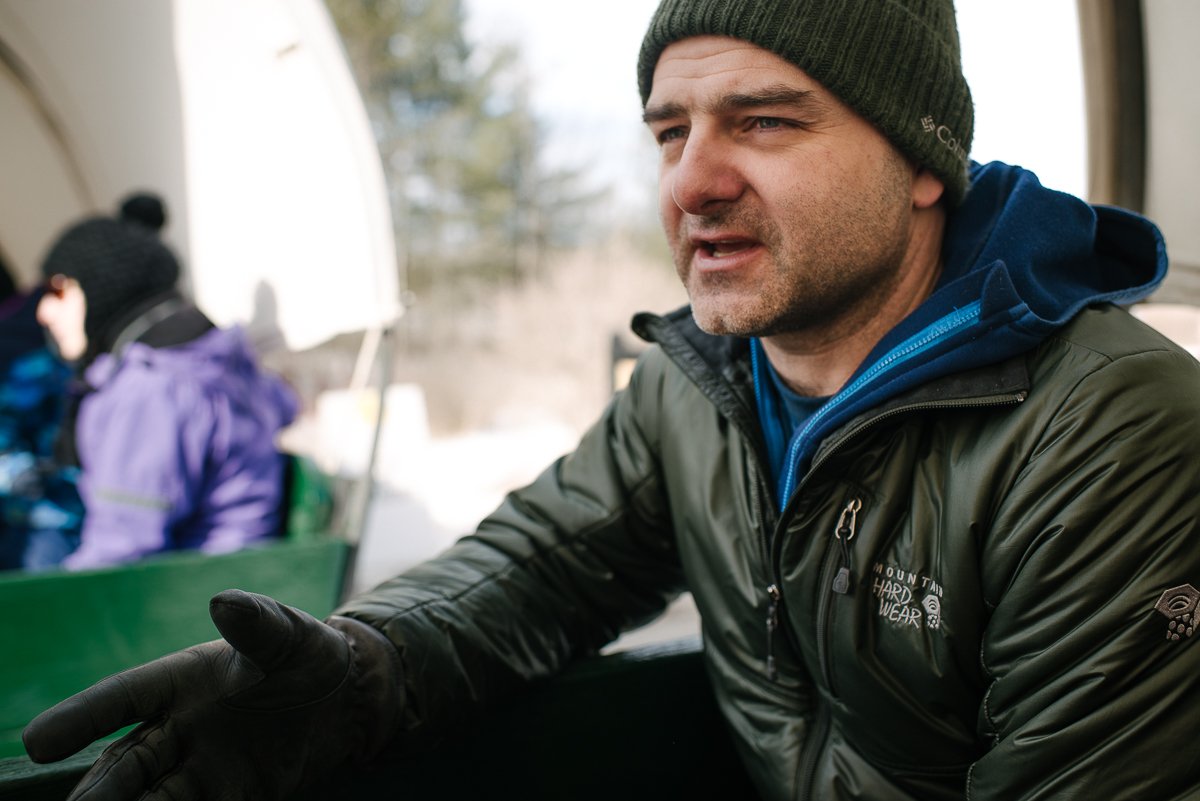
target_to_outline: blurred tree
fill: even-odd
[[[452,287],[468,291],[477,280],[518,282],[541,273],[547,247],[574,245],[582,234],[587,205],[600,195],[580,189],[581,172],[544,170],[539,163],[540,132],[529,104],[529,84],[514,48],[485,53],[473,50],[463,35],[465,12],[463,0],[326,0],[366,103],[387,176],[398,241],[408,263],[407,286],[419,292]]]

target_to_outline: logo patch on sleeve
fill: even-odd
[[[1154,608],[1169,620],[1166,638],[1172,641],[1178,641],[1192,636],[1195,628],[1197,607],[1200,602],[1200,592],[1190,584],[1185,584],[1164,591]]]

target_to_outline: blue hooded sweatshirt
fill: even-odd
[[[751,343],[756,401],[781,507],[786,504],[821,441],[833,430],[859,414],[928,381],[968,369],[993,364],[1031,350],[1089,305],[1106,302],[1128,305],[1146,297],[1164,280],[1167,264],[1165,245],[1159,230],[1146,218],[1120,208],[1089,205],[1076,197],[1044,188],[1032,172],[997,162],[972,165],[972,186],[963,204],[948,217],[942,252],[943,272],[931,296],[880,341],[843,387],[795,430],[780,420],[782,399],[768,371],[772,369],[758,340]]]

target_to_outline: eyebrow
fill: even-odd
[[[702,107],[704,112],[718,115],[735,111],[767,107],[786,106],[809,114],[820,113],[824,107],[824,103],[814,91],[797,89],[786,85],[778,85],[747,93],[733,93],[722,96]],[[683,104],[667,102],[663,104],[646,107],[643,116],[643,123],[650,124],[688,116],[689,112]]]

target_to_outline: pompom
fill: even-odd
[[[139,192],[127,196],[120,205],[120,217],[122,221],[135,223],[155,231],[161,230],[165,225],[167,218],[165,206],[161,198],[150,192]]]

